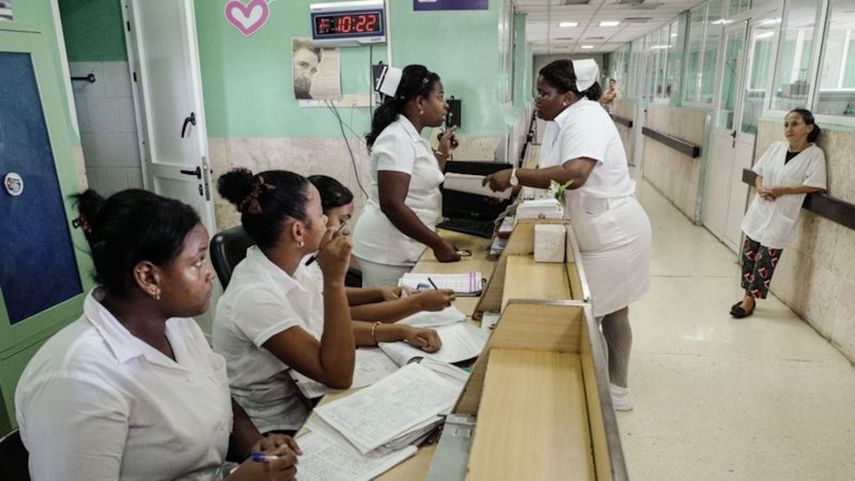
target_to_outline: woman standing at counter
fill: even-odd
[[[566,193],[565,216],[573,223],[592,297],[594,315],[600,323],[608,349],[612,400],[616,410],[632,410],[632,400],[628,385],[628,369],[632,338],[627,307],[648,291],[650,283],[649,266],[651,230],[647,215],[634,196],[635,184],[629,176],[625,151],[615,125],[598,101],[601,92],[597,80],[600,71],[592,58],[578,61],[558,60],[541,69],[537,82],[536,108],[538,116],[554,123],[543,143],[540,169],[507,169],[488,176],[485,180],[493,190],[499,191],[520,185],[547,189],[553,180],[563,184],[571,182]]]
[[[421,65],[409,65],[403,69],[399,83],[393,96],[389,97],[374,113],[371,132],[365,137],[371,153],[371,171],[372,179],[368,202],[354,229],[354,256],[358,259],[363,275],[363,287],[396,285],[401,276],[412,269],[426,247],[430,247],[441,262],[458,261],[459,257],[453,244],[439,236],[435,231],[442,214],[442,197],[439,187],[444,180],[443,169],[455,145],[454,128],[448,129],[441,138],[438,152],[433,152],[428,141],[421,137],[421,131],[426,127],[437,127],[442,125],[447,109],[440,77]]]

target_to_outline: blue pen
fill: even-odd
[[[257,462],[265,462],[274,461],[280,458],[280,456],[266,454],[258,452],[252,452],[250,456],[250,460]]]
[[[429,276],[427,279],[428,281],[434,289],[438,289],[437,285],[434,282]]]

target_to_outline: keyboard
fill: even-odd
[[[451,218],[453,219],[448,219],[438,225],[438,228],[456,232],[459,232],[475,236],[489,239],[492,238],[494,230],[494,223],[490,221],[480,221],[468,219],[463,219]]]

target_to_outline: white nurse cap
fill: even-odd
[[[588,58],[590,59],[572,60],[573,67],[576,77],[576,86],[579,93],[583,92],[589,89],[592,85],[598,81],[599,75],[599,68],[595,60]]]
[[[376,91],[393,98],[396,94],[397,90],[402,78],[402,69],[385,65],[378,81]]]

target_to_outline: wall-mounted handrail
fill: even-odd
[[[610,114],[611,118],[617,123],[621,124],[629,128],[633,128],[633,121],[624,117],[619,116],[614,114]]]
[[[807,210],[817,215],[847,227],[851,229],[855,229],[855,204],[850,203],[821,193],[811,193],[806,196],[802,207]],[[756,179],[757,175],[754,171],[747,169],[743,169],[742,178],[743,182],[753,187]]]
[[[644,135],[686,155],[692,158],[696,158],[701,157],[702,147],[679,138],[664,134],[643,126],[642,131],[643,135]]]

